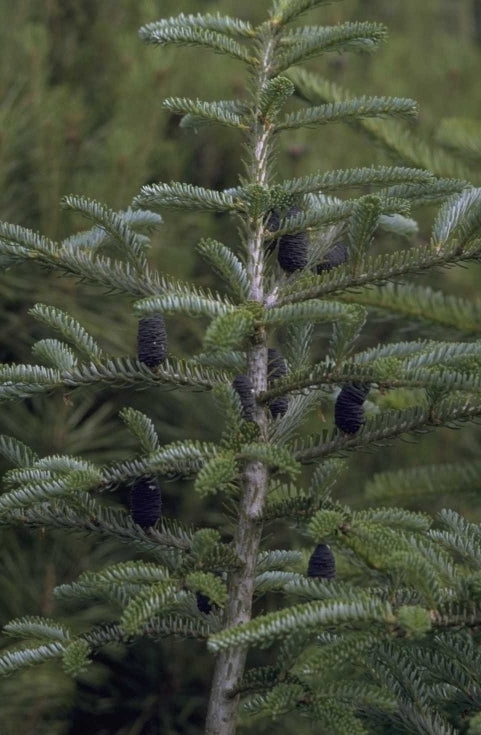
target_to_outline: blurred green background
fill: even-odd
[[[197,49],[158,49],[141,45],[136,32],[141,24],[181,12],[223,12],[256,22],[263,19],[266,3],[254,1],[163,0],[0,0],[0,219],[27,226],[57,240],[89,225],[59,208],[59,198],[73,192],[100,200],[114,209],[125,209],[145,182],[179,180],[214,188],[234,186],[241,168],[242,142],[234,130],[205,128],[195,134],[178,128],[178,119],[161,108],[168,95],[221,99],[243,96],[246,82],[243,68],[234,61]],[[71,682],[57,666],[44,666],[0,682],[1,732],[30,735],[97,733],[124,735],[200,733],[202,726],[211,668],[199,643],[167,641],[161,646],[139,645],[130,650],[110,648],[78,683]],[[425,141],[439,141],[443,123],[453,117],[478,119],[481,111],[481,0],[345,0],[310,13],[302,22],[329,24],[350,20],[377,20],[388,25],[390,38],[375,56],[326,55],[309,67],[358,94],[410,96],[419,101],[421,113],[413,128]],[[135,447],[116,415],[126,403],[148,411],[164,442],[187,437],[216,438],[210,400],[200,394],[77,392],[70,406],[60,395],[2,406],[0,432],[15,435],[41,453],[77,453],[100,462],[135,453]],[[110,612],[92,607],[79,611],[60,609],[52,597],[52,588],[82,571],[131,556],[131,549],[108,542],[17,529],[0,533],[0,624],[24,614],[61,615],[80,626],[101,619]],[[128,298],[103,294],[89,286],[21,266],[2,275],[0,282],[0,360],[30,362],[32,342],[49,335],[27,312],[37,300],[70,311],[113,354],[135,354],[135,323]],[[388,468],[478,458],[481,435],[472,425],[457,433],[444,429],[409,444],[399,441],[381,452],[355,456],[336,496],[356,506],[367,503],[362,491],[367,477]],[[277,162],[279,178],[303,175],[312,171],[388,162],[385,153],[349,128],[334,125],[315,131],[294,131],[280,141]],[[152,250],[152,262],[161,270],[204,285],[215,285],[215,279],[195,254],[194,245],[206,235],[233,244],[237,236],[230,220],[224,216],[166,213]],[[219,501],[201,504],[190,483],[169,482],[164,489],[165,512],[192,523],[223,524]],[[432,274],[426,282],[450,292],[478,298],[479,265]],[[200,320],[168,320],[170,352],[184,356],[199,348],[204,325]],[[371,319],[363,344],[433,333],[429,326]],[[449,505],[479,521],[478,494],[452,494],[434,498],[410,498],[409,507],[431,511]],[[289,527],[270,529],[272,545],[297,545],[300,539]],[[427,239],[435,208],[419,210],[420,245]],[[472,183],[481,184],[481,157],[464,160]],[[311,419],[310,431],[322,428],[322,411]],[[113,503],[126,503],[125,492],[108,498]],[[283,732],[301,732],[294,721]],[[387,240],[381,247],[400,246]]]

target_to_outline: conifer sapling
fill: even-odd
[[[249,80],[243,100],[168,99],[164,106],[182,117],[183,128],[221,124],[244,136],[246,154],[237,187],[217,191],[182,182],[145,185],[128,211],[119,213],[87,198],[67,197],[63,204],[95,221],[96,231],[57,244],[17,225],[0,224],[0,265],[31,261],[132,297],[139,320],[137,355],[109,356],[77,321],[58,309],[36,308],[37,317],[76,348],[53,339],[35,349],[49,364],[0,365],[0,394],[5,400],[30,398],[38,393],[92,387],[144,387],[161,394],[165,387],[220,396],[225,418],[219,437],[213,426],[210,442],[187,438],[169,444],[157,429],[154,403],[151,416],[131,408],[120,415],[140,446],[134,456],[100,466],[79,456],[41,457],[17,439],[0,436],[0,451],[16,467],[8,472],[0,502],[0,522],[84,531],[127,543],[153,560],[132,559],[81,575],[79,581],[56,588],[58,599],[115,601],[115,625],[94,625],[81,633],[43,618],[12,620],[6,631],[28,641],[0,655],[0,674],[59,657],[73,676],[83,671],[88,657],[110,642],[178,635],[203,639],[215,663],[206,719],[206,735],[234,735],[239,713],[276,720],[289,713],[310,718],[319,732],[338,734],[381,732],[454,733],[481,703],[478,629],[481,623],[479,526],[448,510],[434,523],[427,515],[393,507],[352,510],[330,495],[344,467],[341,457],[402,435],[481,417],[479,369],[481,346],[475,339],[390,341],[366,350],[357,341],[370,307],[459,327],[457,314],[479,331],[479,313],[472,305],[398,283],[401,278],[433,268],[480,260],[481,191],[459,179],[434,177],[425,166],[437,157],[414,144],[406,130],[384,125],[417,115],[412,99],[356,96],[297,66],[329,51],[373,51],[385,37],[385,27],[368,22],[292,27],[304,12],[324,4],[324,0],[273,0],[266,21],[258,26],[219,14],[181,15],[145,25],[140,34],[147,43],[202,46],[244,63]],[[390,155],[421,161],[419,168],[385,165],[311,173],[299,179],[276,182],[272,170],[276,143],[285,131],[334,123],[352,124],[384,143]],[[151,226],[160,222],[152,209],[230,213],[241,235],[228,245],[206,238],[198,250],[223,281],[218,292],[152,270],[145,257]],[[221,519],[193,529],[180,518],[162,518],[158,476],[181,478],[187,494],[216,495],[216,509],[228,510]],[[163,313],[209,319],[201,350],[183,359],[168,356]],[[429,244],[372,251],[372,242],[384,229],[398,237],[417,233],[410,209],[425,202],[442,202]],[[370,386],[425,392],[425,403],[384,409],[365,422],[363,406]],[[333,411],[337,430],[310,435],[304,423],[309,410],[328,400],[334,386],[342,386]],[[342,583],[314,584],[299,572],[301,530],[316,544],[306,572],[309,578],[334,579],[337,567],[328,540],[344,562]],[[131,514],[98,500],[97,493],[132,483]],[[275,646],[265,666],[246,666],[248,648]],[[308,270],[311,232],[328,250],[322,262]],[[263,529],[271,518],[285,523],[281,549]],[[265,592],[282,593],[267,613],[253,604]],[[114,248],[115,258],[98,251],[98,228]],[[333,226],[345,232],[350,249],[338,241],[331,248]],[[306,105],[291,112],[285,106],[294,92]],[[320,323],[326,352],[313,358]],[[268,254],[278,244],[278,265],[291,277],[285,278]],[[281,342],[287,358],[267,344]]]

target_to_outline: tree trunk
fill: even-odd
[[[261,463],[256,461],[247,463],[243,473],[242,484],[242,494],[239,506],[239,519],[234,541],[234,547],[241,565],[239,570],[229,576],[229,599],[225,610],[224,627],[231,627],[251,620],[256,564],[262,533],[262,516],[268,481],[268,468]],[[236,728],[236,722],[240,696],[239,690],[244,672],[247,650],[229,649],[218,655],[213,677],[206,724],[206,735],[234,735]],[[276,43],[272,37],[265,40],[254,92],[255,100],[251,141],[252,159],[249,166],[249,183],[264,187],[268,185],[268,160],[270,148],[270,126],[258,115],[260,92],[268,81],[271,61]],[[264,246],[262,217],[249,220],[247,268],[250,281],[250,300],[264,303]],[[248,376],[252,383],[256,396],[267,389],[267,335],[263,332],[256,336],[256,342],[248,352]],[[256,421],[260,430],[260,441],[266,440],[267,420],[265,407],[259,406],[256,413]]]

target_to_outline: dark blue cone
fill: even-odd
[[[357,433],[365,422],[363,404],[369,391],[369,386],[355,383],[343,386],[336,400],[334,414],[335,424],[339,430],[347,434],[353,434]]]
[[[347,261],[348,257],[348,248],[342,241],[334,244],[330,250],[325,254],[323,260],[316,267],[316,272],[319,274],[325,271],[329,271]]]
[[[369,392],[370,388],[370,384],[353,383],[351,384],[347,384],[343,386],[342,391],[347,398],[351,401],[360,405],[365,401]]]
[[[280,351],[275,348],[268,348],[268,382],[270,383],[287,375],[287,365]]]
[[[137,524],[144,528],[152,527],[161,517],[161,493],[160,488],[156,479],[151,477],[141,477],[132,486],[130,494],[130,510],[133,521]]]
[[[239,375],[232,381],[232,386],[238,394],[243,408],[243,418],[247,421],[253,421],[254,419],[256,404],[253,386],[249,378],[245,375]]]
[[[286,234],[281,237],[279,241],[278,256],[278,262],[282,269],[287,273],[293,273],[306,267],[308,262],[309,236],[304,232],[292,234]]]
[[[287,396],[280,396],[271,400],[268,405],[272,416],[274,419],[278,416],[283,416],[287,412],[289,401]]]
[[[306,267],[308,262],[309,237],[307,233],[301,232],[302,233],[284,234],[278,240],[274,239],[267,242],[266,249],[267,253],[272,252],[278,242],[278,260],[279,264],[284,271],[288,273],[292,273]],[[276,211],[272,211],[266,223],[266,227],[269,231],[274,232],[278,230],[281,220],[280,214]],[[298,206],[293,206],[286,211],[285,219],[290,218],[302,213],[302,210]]]
[[[167,336],[164,321],[161,314],[154,314],[156,315],[146,316],[139,320],[137,335],[137,352],[138,360],[146,365],[150,368],[154,368],[165,360],[167,353]]]
[[[209,597],[200,592],[196,592],[196,596],[197,606],[198,610],[203,613],[208,614],[212,611],[212,604]]]
[[[265,224],[266,229],[271,232],[274,232],[278,230],[281,219],[277,211],[273,211],[269,215],[267,220]],[[265,250],[268,255],[275,249],[277,243],[277,239],[270,239],[265,244]]]
[[[268,386],[271,387],[277,379],[287,376],[287,365],[280,351],[274,348],[268,348]],[[288,408],[289,400],[287,396],[279,396],[279,397],[272,399],[268,404],[272,417],[283,416],[286,412]]]
[[[308,565],[307,576],[313,578],[334,579],[336,575],[335,560],[334,556],[329,546],[325,544],[319,544],[315,549],[310,557]]]

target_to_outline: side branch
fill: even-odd
[[[386,374],[386,370],[354,365],[349,366],[340,372],[322,372],[314,369],[307,374],[295,375],[279,379],[278,383],[260,396],[261,402],[268,402],[287,393],[299,391],[308,388],[351,383],[375,384],[380,389],[417,388],[429,388],[470,392],[474,393],[481,390],[481,377],[475,373],[467,373],[443,367],[439,369],[431,368],[406,367],[401,364],[396,366],[396,375],[390,376]]]
[[[424,433],[437,427],[444,426],[451,426],[459,422],[472,420],[481,415],[481,403],[471,403],[467,400],[463,407],[446,400],[441,402],[435,409],[429,408],[418,408],[399,411],[395,420],[391,417],[388,424],[382,416],[366,423],[362,430],[354,436],[341,434],[335,434],[329,439],[328,432],[320,436],[312,436],[306,441],[297,441],[291,449],[295,458],[302,463],[306,464],[334,455],[341,455],[345,452],[358,449],[365,446],[380,444],[406,433]]]
[[[441,249],[438,245],[428,245],[421,254],[418,248],[411,248],[405,251],[368,258],[357,267],[356,273],[350,272],[350,265],[340,265],[335,275],[331,273],[320,276],[309,276],[299,279],[280,293],[275,306],[282,306],[334,294],[347,289],[360,286],[382,284],[397,277],[409,274],[418,273],[438,267],[446,267],[464,260],[478,260],[481,247],[481,241],[477,241],[468,248],[460,249],[458,242]]]

